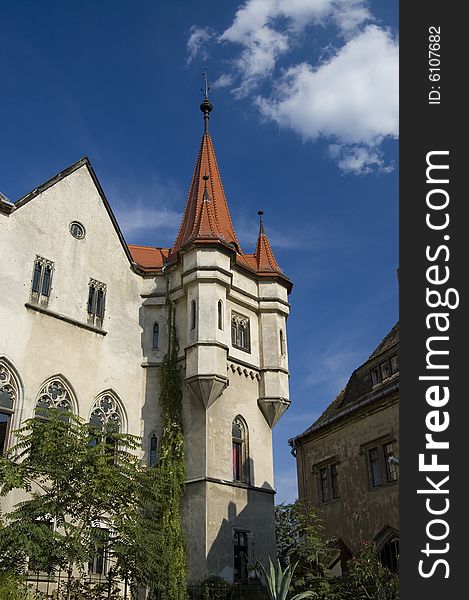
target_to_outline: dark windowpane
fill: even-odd
[[[390,462],[390,459],[394,457],[394,452],[392,443],[388,443],[383,446],[386,467],[387,481],[389,482],[397,480],[397,466],[394,462]]]
[[[373,386],[378,384],[380,381],[379,372],[378,368],[375,368],[371,370],[371,374],[372,384]]]
[[[380,551],[379,555],[381,563],[386,567],[395,573],[398,569],[399,555],[399,540],[397,537],[393,537],[384,545]]]
[[[232,343],[233,345],[237,345],[237,327],[236,320],[235,322],[233,319],[231,328],[232,336]]]
[[[49,296],[50,292],[51,274],[51,268],[50,266],[46,266],[44,270],[43,277],[42,285],[42,289],[41,293],[45,296]]]
[[[40,290],[41,269],[41,265],[39,263],[35,263],[34,273],[33,277],[32,290],[34,292],[39,292]]]
[[[13,392],[10,394],[9,392],[4,389],[5,390],[0,390],[0,408],[5,408],[11,410],[13,409],[13,398],[12,396]],[[9,386],[5,386],[6,389]]]
[[[390,366],[388,360],[380,365],[381,372],[381,376],[383,380],[389,377],[390,375]]]
[[[223,329],[223,308],[222,301],[218,301],[218,327],[220,330]]]
[[[96,289],[93,285],[89,287],[89,292],[87,306],[87,311],[90,315],[94,313],[93,304],[94,306],[94,297]]]
[[[321,501],[325,502],[329,500],[329,489],[327,467],[323,467],[325,468],[320,469],[319,474],[320,485]]]
[[[243,324],[240,324],[238,330],[238,344],[242,349],[246,348],[246,333],[245,328]]]
[[[338,468],[337,464],[335,464],[330,466],[331,474],[331,486],[332,498],[335,498],[334,499],[339,497],[339,485],[338,472]]]
[[[151,437],[150,444],[149,463],[151,467],[155,466],[157,463],[157,437],[154,435]]]
[[[195,300],[192,300],[191,303],[191,324],[190,326],[191,330],[195,329],[196,325],[196,304]]]
[[[235,531],[234,536],[234,580],[239,581],[246,580],[248,575],[248,536],[247,532]]]
[[[107,547],[109,535],[108,530],[101,528],[95,528],[93,532],[94,552],[94,556],[92,560],[89,564],[89,572],[96,574],[107,574]]]
[[[152,346],[153,350],[154,350],[158,349],[159,345],[159,324],[155,323],[153,327],[153,331]]]
[[[369,451],[369,458],[371,478],[372,486],[374,487],[378,486],[382,484],[381,471],[379,462],[378,449],[374,448]]]
[[[6,449],[6,442],[9,426],[10,418],[10,414],[0,413],[0,456],[4,456],[3,455]]]
[[[232,447],[233,459],[233,479],[236,481],[242,481],[243,477],[242,478],[243,464],[243,446],[242,442],[233,441]]]
[[[96,312],[97,316],[101,317],[101,319],[104,315],[105,301],[104,289],[99,289],[97,295],[97,305]]]

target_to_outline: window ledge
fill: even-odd
[[[103,336],[107,335],[108,332],[95,326],[84,323],[75,319],[62,314],[56,312],[49,309],[33,303],[28,302],[24,304],[26,308],[49,316],[76,326],[101,335]]]

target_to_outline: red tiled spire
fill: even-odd
[[[233,228],[231,219],[223,188],[211,138],[207,130],[203,136],[181,224],[171,255],[175,255],[185,244],[193,240],[210,238],[220,240],[228,244],[235,244],[240,253],[239,243]]]
[[[260,217],[260,228],[256,248],[254,255],[257,266],[257,271],[261,273],[273,272],[282,273],[273,253],[269,240],[265,232],[262,219],[263,211],[259,211],[258,213]]]

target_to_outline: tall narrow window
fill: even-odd
[[[190,320],[190,329],[193,330],[196,328],[196,301],[192,299],[191,303]]]
[[[382,481],[381,476],[381,471],[378,452],[378,448],[376,447],[369,450],[369,459],[370,471],[372,486],[375,487],[381,485]]]
[[[218,313],[217,311],[218,319],[218,329],[223,330],[223,303],[220,299],[218,302]]]
[[[339,478],[338,463],[330,463],[326,465],[318,467],[312,469],[317,472],[319,491],[319,496],[320,502],[328,502],[340,497],[339,488]]]
[[[88,322],[98,327],[102,327],[105,310],[106,288],[106,284],[90,278],[87,306]]]
[[[156,351],[159,347],[159,325],[156,321],[153,326],[152,341],[152,349]]]
[[[249,534],[245,531],[234,531],[234,581],[242,581],[247,579],[248,575],[248,555],[249,545],[248,547]]]
[[[393,443],[387,443],[383,445],[384,457],[385,461],[387,480],[389,482],[397,480],[397,468],[395,462],[391,460],[394,456]]]
[[[325,468],[320,469],[319,475],[320,477],[321,502],[327,502],[329,499],[329,492],[328,475],[328,471],[327,467],[323,467]]]
[[[107,573],[108,569],[108,552],[109,530],[99,527],[97,527],[92,529],[92,539],[94,546],[93,558],[89,563],[89,573],[103,575]]]
[[[285,356],[285,341],[284,334],[283,330],[280,330],[279,334],[280,340],[280,352],[281,356]]]
[[[379,557],[382,564],[393,572],[397,572],[399,564],[399,539],[396,535],[392,535],[381,548],[379,552]]]
[[[44,305],[47,305],[50,296],[53,268],[53,262],[39,256],[36,256],[31,287],[31,301]]]
[[[248,460],[246,427],[242,419],[238,416],[233,420],[232,427],[232,451],[233,473],[233,480],[246,483],[248,482]]]
[[[151,467],[156,466],[157,462],[157,437],[156,435],[152,435],[150,439],[149,461],[149,466]]]

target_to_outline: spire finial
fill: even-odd
[[[264,212],[263,210],[259,210],[257,214],[259,215],[259,220],[260,226],[259,235],[263,234],[265,233],[264,229],[263,220],[262,216],[263,217]]]
[[[204,118],[204,132],[208,134],[208,127],[209,113],[213,110],[213,106],[209,99],[210,91],[211,93],[211,88],[208,79],[207,68],[202,75],[204,79],[204,87],[200,89],[204,94],[204,99],[200,106],[200,110],[203,112]]]

